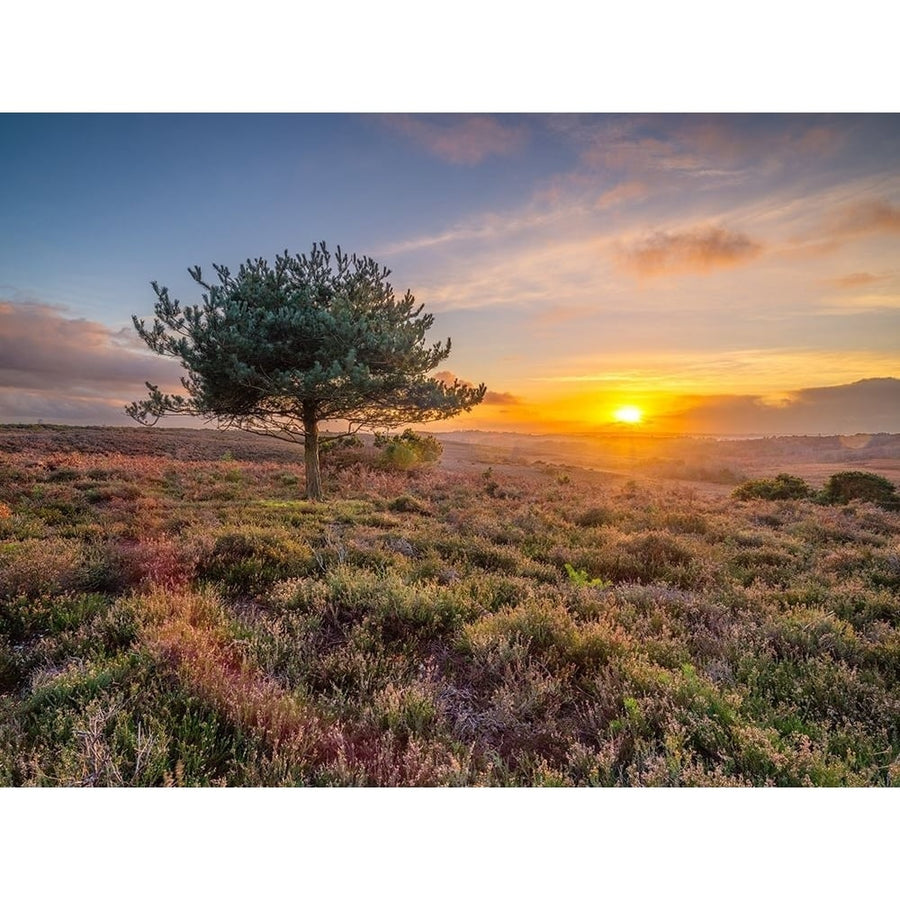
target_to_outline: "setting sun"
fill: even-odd
[[[631,405],[627,405],[619,408],[614,412],[614,419],[618,422],[630,424],[637,424],[641,422],[643,418],[643,414],[642,410],[635,406]]]

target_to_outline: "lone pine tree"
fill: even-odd
[[[203,291],[202,304],[187,306],[170,297],[167,288],[151,283],[157,298],[152,327],[133,316],[136,332],[154,352],[178,359],[188,374],[181,379],[186,395],[166,394],[147,381],[149,397],[126,406],[126,412],[141,424],[152,425],[165,415],[199,416],[224,428],[235,428],[305,444],[306,497],[320,500],[322,492],[319,462],[320,423],[341,420],[349,433],[364,428],[387,428],[454,417],[483,401],[485,387],[439,381],[426,375],[450,355],[451,341],[426,345],[426,333],[434,322],[409,291],[398,299],[387,279],[391,272],[368,257],[348,256],[339,247],[333,257],[321,242],[308,254],[278,255],[272,268],[265,259],[247,260],[234,275],[225,266],[214,265],[217,278],[207,283],[198,266],[187,270]]]

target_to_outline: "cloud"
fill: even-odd
[[[46,391],[17,390],[0,387],[0,421],[7,423],[31,423],[44,422],[75,425],[115,425],[126,426],[133,423],[123,413],[123,401],[72,396]]]
[[[829,283],[836,287],[843,289],[854,289],[884,280],[889,276],[885,275],[877,275],[867,272],[856,272],[831,279]]]
[[[871,293],[833,299],[823,302],[820,312],[825,315],[843,315],[865,313],[882,310],[895,310],[900,309],[900,294],[880,293]]]
[[[541,329],[551,328],[589,316],[597,311],[591,307],[568,305],[554,305],[543,309],[534,315],[530,321],[536,328]]]
[[[513,405],[517,405],[521,403],[521,398],[509,392],[500,392],[488,390],[482,402],[485,405],[509,406]],[[449,370],[443,370],[438,372],[433,376],[436,380],[449,385],[457,381],[464,386],[470,388],[476,386],[471,382],[461,379]]]
[[[677,232],[658,232],[625,246],[620,253],[620,261],[623,266],[639,276],[648,277],[685,272],[705,273],[717,268],[726,268],[746,263],[758,256],[762,249],[761,245],[744,234],[713,225],[690,230]]]
[[[615,187],[605,191],[596,199],[595,206],[596,210],[607,210],[613,207],[630,202],[635,202],[645,199],[650,193],[648,186],[642,181],[625,181]]]
[[[97,322],[67,318],[61,308],[37,302],[18,303],[0,300],[0,421],[45,420],[128,424],[121,407],[145,394],[144,382],[149,380],[171,390],[176,389],[181,369],[176,362],[140,352],[136,338],[127,331],[116,332]]]
[[[843,146],[845,129],[827,116],[696,115],[683,118],[674,130],[676,137],[688,151],[703,159],[707,168],[722,167],[730,169],[764,169],[774,165],[780,168],[793,163],[805,164],[809,159],[821,159],[838,151]]]
[[[505,124],[493,117],[484,115],[443,115],[433,119],[409,115],[395,115],[387,118],[393,127],[441,159],[457,165],[476,165],[489,156],[506,156],[522,148],[528,133],[522,125]]]
[[[481,215],[461,224],[439,232],[409,239],[385,246],[380,250],[384,254],[389,255],[406,253],[433,248],[454,243],[485,243],[513,235],[519,232],[543,228],[550,226],[560,219],[564,211],[554,210],[552,211],[528,211],[514,215],[504,216],[493,213]]]
[[[844,434],[890,432],[900,432],[900,378],[870,378],[849,384],[800,390],[783,396],[774,402],[761,395],[739,396],[695,397],[691,406],[683,413],[668,418],[672,427],[696,433],[795,434]],[[666,428],[666,419],[659,419],[659,428]]]
[[[704,170],[703,161],[692,153],[680,151],[674,142],[650,137],[640,138],[622,136],[617,139],[602,141],[587,149],[582,156],[583,161],[590,166],[608,169],[645,172],[653,171],[691,173]]]
[[[521,398],[509,392],[505,392],[487,391],[484,398],[483,403],[487,405],[497,405],[502,406],[517,405],[521,402]]]
[[[900,208],[880,199],[868,199],[844,206],[832,216],[826,227],[827,233],[836,237],[848,239],[875,233],[893,233],[900,232]]]
[[[475,309],[506,305],[523,307],[533,304],[545,305],[558,302],[564,296],[568,304],[597,303],[598,284],[610,272],[604,239],[585,229],[581,235],[571,239],[567,232],[559,232],[555,241],[531,235],[498,253],[482,253],[476,247],[465,257],[460,253],[429,259],[427,265],[422,265],[416,280],[416,295],[426,301],[429,309],[440,311]]]
[[[807,198],[807,212],[803,230],[788,238],[785,243],[777,252],[785,258],[795,260],[813,259],[835,253],[850,241],[873,236],[900,233],[900,207],[876,197],[841,203],[848,189],[842,188],[838,199],[826,194],[815,198]],[[852,184],[853,193],[857,195],[866,190],[878,190],[878,184]],[[843,283],[833,282],[840,287],[854,287],[865,282],[849,280]],[[823,206],[832,210],[824,215],[819,212]],[[848,279],[868,274],[853,273]]]
[[[676,322],[670,318],[667,330],[673,339],[669,345],[661,343],[636,349],[632,343],[617,349],[609,346],[587,354],[573,354],[539,370],[533,360],[529,381],[555,389],[557,385],[573,385],[580,391],[595,386],[659,391],[670,397],[710,396],[719,394],[768,396],[794,389],[790,396],[810,385],[810,376],[825,372],[834,384],[881,377],[898,372],[898,359],[894,340],[889,336],[884,348],[859,350],[851,347],[826,349],[797,345],[777,347],[753,346],[746,343],[738,347],[727,348],[703,335],[692,335],[692,327],[678,332]],[[846,325],[838,322],[837,331],[847,332]],[[896,330],[882,327],[891,337]],[[885,314],[883,321],[890,324],[891,318]]]
[[[648,178],[681,176],[696,181],[700,179],[737,183],[759,175],[773,175],[789,167],[833,155],[843,147],[847,126],[838,119],[820,116],[694,115],[630,115],[597,117],[576,116],[562,117],[549,125],[569,135],[575,145],[582,148],[581,161],[589,167],[624,172]]]

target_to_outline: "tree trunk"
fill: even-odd
[[[318,422],[314,405],[304,402],[303,409],[304,431],[304,448],[306,483],[306,497],[310,500],[317,501],[322,499],[322,493],[318,446]]]

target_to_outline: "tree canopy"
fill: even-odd
[[[278,254],[272,267],[265,259],[247,260],[234,275],[226,266],[214,265],[216,279],[205,281],[198,265],[187,270],[203,291],[201,304],[184,305],[153,281],[156,300],[152,326],[133,316],[134,328],[152,351],[179,360],[188,373],[181,380],[185,394],[165,394],[148,381],[149,397],[126,406],[126,412],[142,424],[153,424],[165,415],[199,416],[224,428],[235,428],[305,444],[307,496],[317,500],[321,495],[318,452],[320,422],[343,421],[350,432],[365,428],[387,428],[448,418],[469,410],[483,399],[486,387],[443,382],[427,375],[451,353],[451,339],[427,345],[426,334],[435,321],[409,291],[397,298],[388,279],[390,271],[369,257],[329,252],[321,242],[307,254]]]

